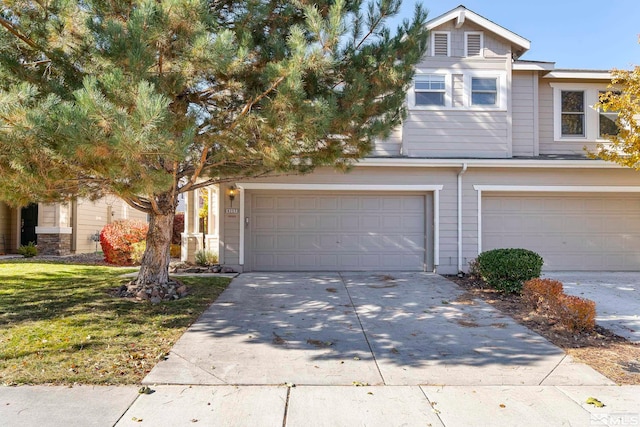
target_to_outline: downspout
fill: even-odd
[[[458,197],[457,210],[457,214],[458,218],[457,223],[458,227],[457,231],[458,263],[458,277],[464,274],[462,270],[462,255],[463,257],[462,236],[463,229],[462,222],[462,190],[462,176],[467,170],[467,163],[463,163],[462,168],[457,175],[457,193]]]

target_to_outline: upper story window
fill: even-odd
[[[584,91],[561,91],[561,133],[562,137],[585,137],[585,95]]]
[[[583,143],[587,141],[597,142],[606,140],[607,135],[614,135],[618,133],[618,128],[616,124],[617,112],[613,111],[604,111],[596,107],[599,101],[599,95],[607,90],[605,85],[594,83],[550,83],[553,92],[554,141],[573,141]]]
[[[446,90],[445,79],[445,75],[433,74],[427,74],[415,78],[415,106],[445,106],[445,96]]]
[[[617,111],[605,111],[599,108],[599,120],[598,122],[599,126],[599,130],[598,134],[600,138],[604,139],[609,136],[613,136],[618,134],[620,130],[617,123],[618,113]],[[599,100],[601,95],[608,93],[605,91],[599,91]],[[619,94],[621,92],[613,92]]]
[[[441,31],[433,31],[431,41],[431,56],[441,56],[446,57],[450,56],[450,33]]]
[[[498,101],[498,79],[495,77],[471,77],[471,105],[488,106],[496,106]]]
[[[413,90],[410,94],[409,99],[409,103],[410,107],[427,109],[451,107],[451,75],[437,70],[428,70],[431,72],[424,72],[416,74],[414,78],[414,85]]]
[[[483,32],[465,32],[465,57],[483,57]]]

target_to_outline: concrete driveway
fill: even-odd
[[[565,293],[590,299],[596,302],[596,323],[633,342],[640,342],[640,272],[547,272],[543,276],[561,281],[564,286]]]
[[[239,275],[219,298],[176,343],[167,360],[158,364],[145,379],[146,384],[253,385],[478,385],[603,385],[612,383],[588,366],[572,362],[562,351],[538,335],[521,326],[480,300],[470,300],[458,286],[438,275],[423,273],[364,274],[360,273],[280,273],[266,274],[250,273]]]

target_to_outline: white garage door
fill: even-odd
[[[424,270],[425,256],[425,195],[416,195],[292,192],[288,193],[259,193],[252,196],[251,202],[250,251],[251,269],[255,271],[390,270]]]
[[[493,194],[483,194],[482,205],[482,251],[496,248],[519,247],[530,249],[543,256],[546,270],[609,270],[613,271],[640,270],[640,196],[636,194],[579,193]]]

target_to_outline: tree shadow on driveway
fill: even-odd
[[[423,273],[373,273],[250,273],[240,275],[175,345],[167,361],[159,363],[145,380],[146,383],[233,384],[275,384],[288,383],[318,385],[384,384],[391,385],[439,384],[461,385],[466,384],[506,385],[541,384],[566,356],[561,350],[481,301],[468,299],[457,285],[435,274]]]

